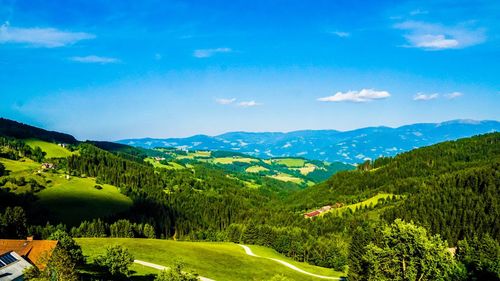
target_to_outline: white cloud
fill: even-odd
[[[243,101],[238,103],[237,105],[240,107],[253,107],[261,105],[261,104],[256,102],[252,100],[253,101]]]
[[[426,50],[433,50],[456,49],[464,48],[482,43],[486,40],[486,36],[484,30],[479,28],[471,28],[464,25],[460,25],[451,27],[442,25],[417,21],[404,21],[393,26],[397,29],[408,31],[403,35],[409,43],[403,47],[420,48]]]
[[[418,101],[426,101],[435,99],[439,97],[439,95],[438,93],[430,94],[418,93],[414,96],[413,100]]]
[[[463,96],[463,93],[459,92],[451,92],[453,93],[449,93],[444,96],[448,99],[453,99]]]
[[[455,39],[446,38],[445,35],[432,35],[426,34],[424,35],[410,35],[404,36],[409,40],[413,46],[417,48],[434,49],[442,49],[455,48],[459,45],[459,41]]]
[[[221,99],[216,99],[216,101],[218,104],[225,105],[233,104],[236,100],[235,98],[225,99],[227,98],[219,98]]]
[[[351,36],[350,35],[350,33],[349,32],[337,31],[335,31],[333,32],[330,33],[339,37],[344,38]]]
[[[390,93],[386,91],[379,91],[372,89],[363,89],[359,91],[338,92],[334,95],[317,99],[318,101],[327,102],[367,102],[372,100],[383,99],[390,97]]]
[[[197,58],[207,58],[219,53],[227,53],[232,52],[232,49],[230,48],[217,48],[213,49],[200,49],[196,50],[193,52],[193,56]]]
[[[17,27],[13,27],[7,22],[0,26],[0,44],[5,43],[27,44],[32,46],[50,48],[61,47],[72,44],[82,40],[91,39],[95,38],[95,35],[83,32],[69,32],[63,31],[53,28],[47,28],[33,27],[27,28]]]
[[[71,60],[76,62],[85,63],[97,63],[102,64],[119,63],[120,61],[119,59],[107,57],[103,57],[92,55],[88,55],[90,56],[86,56],[80,57],[82,56],[77,56],[69,58]]]

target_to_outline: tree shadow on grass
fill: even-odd
[[[109,275],[101,266],[94,264],[86,264],[78,269],[81,280],[86,281],[98,281],[96,280],[103,281],[123,281],[127,280],[134,281],[152,281],[157,277],[153,274],[137,275],[138,272],[132,271],[130,276],[126,277],[122,276],[123,277],[114,277]]]

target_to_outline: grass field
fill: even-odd
[[[181,242],[169,240],[141,239],[113,238],[78,238],[77,243],[81,245],[85,256],[89,256],[89,262],[96,256],[104,253],[106,245],[121,245],[129,249],[136,259],[170,267],[175,261],[180,259],[185,265],[185,269],[197,272],[202,276],[219,281],[230,280],[267,280],[277,274],[282,274],[289,278],[299,281],[316,280],[322,280],[292,270],[274,261],[262,258],[248,256],[240,246],[232,243],[192,242]],[[294,262],[297,267],[312,273],[333,276],[340,276],[340,274],[330,270],[316,267],[302,263]],[[259,254],[288,261],[290,260],[274,252],[261,247],[252,246]],[[138,274],[147,274],[151,272],[139,267],[137,268]]]
[[[2,163],[8,171],[14,174],[21,172],[31,171],[39,168],[42,166],[38,163],[37,163],[30,159],[26,158],[17,161],[4,158],[0,158],[0,163]]]
[[[278,173],[280,174],[269,176],[270,177],[281,181],[290,182],[291,182],[299,184],[303,183],[304,181],[303,179],[292,176],[288,174],[282,173]]]
[[[94,178],[85,178],[71,177],[68,181],[62,174],[53,174],[50,186],[38,193],[39,199],[36,204],[50,211],[51,223],[62,222],[72,226],[83,220],[89,220],[94,218],[105,217],[128,209],[132,204],[132,200],[126,196],[120,193],[116,187],[106,184],[102,184],[103,189],[99,190],[93,187],[96,185]]]
[[[235,162],[247,163],[258,162],[258,159],[239,157],[234,157],[236,158],[230,157],[222,157],[220,158],[214,158],[213,162],[217,164],[232,164]]]
[[[42,151],[46,152],[46,158],[65,158],[73,154],[74,152],[69,151],[69,150],[58,145],[57,144],[43,141],[34,139],[29,139],[24,141],[31,147],[34,148],[38,146]]]
[[[337,272],[331,269],[327,268],[320,267],[312,265],[302,262],[298,262],[290,258],[284,256],[280,254],[273,249],[267,247],[254,245],[246,245],[251,248],[252,252],[257,255],[263,257],[279,259],[289,263],[299,268],[308,272],[320,275],[327,276],[343,276],[343,272]]]
[[[185,167],[177,163],[173,162],[168,162],[168,165],[166,165],[156,161],[152,158],[147,158],[143,160],[150,163],[156,168],[160,168],[173,169],[184,169]]]
[[[245,171],[249,173],[256,173],[268,171],[270,170],[266,168],[261,166],[250,166],[252,167],[248,167]]]
[[[378,200],[384,198],[382,199],[386,199],[392,196],[393,196],[393,194],[381,193],[361,202],[344,206],[340,208],[334,209],[330,209],[332,210],[320,214],[321,216],[328,213],[334,213],[340,215],[349,209],[353,211],[354,213],[356,210],[356,208],[362,208],[366,206],[371,206],[369,205],[375,206],[378,204]]]
[[[211,151],[197,151],[195,152],[189,154],[191,154],[195,157],[207,158],[211,157]]]
[[[316,166],[310,163],[306,163],[304,167],[298,168],[298,169],[302,175],[307,175],[312,172],[317,168]]]
[[[302,167],[305,165],[305,161],[304,159],[296,158],[278,158],[276,159],[272,159],[273,163],[284,165],[291,168],[297,168]]]

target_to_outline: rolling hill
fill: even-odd
[[[315,274],[333,277],[340,277],[344,274],[330,269],[314,266],[300,262],[296,262],[279,254],[268,248],[257,246],[251,246],[251,250],[263,258],[246,255],[243,248],[233,243],[191,242],[178,242],[170,240],[138,239],[108,238],[81,238],[76,241],[81,245],[85,255],[92,259],[96,256],[103,253],[106,245],[121,245],[129,249],[137,260],[144,261],[165,266],[171,266],[177,260],[181,260],[185,265],[188,271],[192,270],[205,277],[218,281],[235,280],[235,272],[237,272],[237,280],[267,280],[278,274],[297,280],[324,280],[321,278],[317,278],[295,271],[267,258],[274,258],[288,262],[302,270]],[[149,273],[149,270],[143,273]]]
[[[262,159],[235,152],[215,151],[189,151],[172,148],[159,148],[152,150],[147,150],[147,154],[151,155],[155,155],[160,152],[160,156],[151,156],[144,159],[145,162],[151,163],[155,168],[178,169],[188,168],[195,164],[207,164],[223,170],[230,175],[239,178],[253,186],[255,181],[251,178],[260,177],[267,177],[286,182],[290,182],[305,186],[309,186],[327,179],[334,174],[340,171],[351,170],[355,169],[353,165],[338,162],[332,163],[316,160],[310,160],[303,158],[293,157]],[[150,151],[157,152],[151,154]]]
[[[420,147],[431,145],[440,142],[491,132],[500,131],[500,122],[496,121],[455,120],[441,123],[427,123],[408,125],[396,128],[384,127],[369,127],[345,132],[333,130],[315,130],[297,131],[286,133],[266,133],[232,132],[214,136],[198,135],[186,138],[152,139],[153,138],[119,140],[118,143],[147,148],[164,147],[175,147],[193,150],[220,150],[233,151],[264,158],[281,157],[300,157],[331,162],[337,161],[354,164],[362,162],[366,159],[375,159],[381,156],[391,156]]]

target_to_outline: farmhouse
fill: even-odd
[[[42,169],[54,169],[55,167],[56,166],[52,163],[43,163],[42,165]]]
[[[305,213],[304,216],[306,218],[310,218],[318,215],[322,212],[318,211],[320,210],[316,210],[308,213]]]
[[[69,147],[68,146],[68,144],[64,143],[58,143],[59,146],[65,148]]]
[[[307,213],[304,214],[304,218],[310,218],[316,216],[317,216],[322,213],[326,212],[332,209],[333,208],[339,208],[343,206],[343,203],[338,203],[338,201],[335,205],[331,206],[332,205],[328,205],[321,207],[321,208],[311,212]]]
[[[35,240],[31,237],[29,237],[25,240],[18,240],[4,239],[0,240],[0,280],[12,281],[19,281],[23,280],[23,274],[24,270],[33,266],[37,267],[38,269],[42,270],[46,267],[46,263],[52,254],[57,245],[58,241],[46,240]]]

